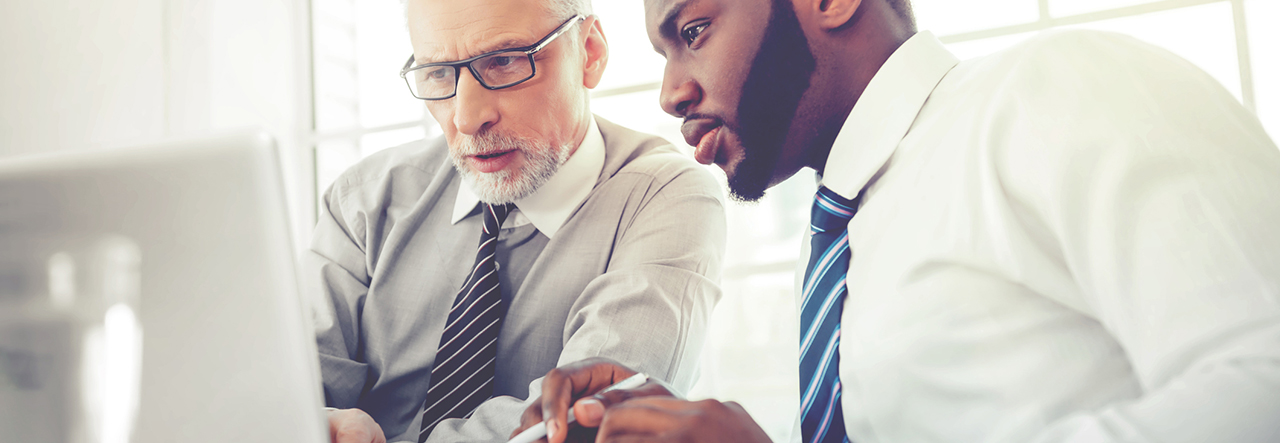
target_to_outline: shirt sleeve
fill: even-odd
[[[344,206],[346,194],[342,178],[324,194],[318,221],[309,248],[304,254],[302,262],[304,293],[319,298],[311,303],[313,313],[326,405],[343,409],[355,407],[368,381],[368,366],[364,359],[360,338],[360,310],[367,295],[370,282],[365,250],[363,243],[366,223],[363,212],[355,208]]]
[[[1001,170],[1012,199],[1023,204],[1053,238],[1044,243],[1059,249],[1065,266],[1074,279],[1080,299],[1069,301],[1104,326],[1124,349],[1143,393],[1139,398],[1076,414],[1049,425],[1035,442],[1280,442],[1280,254],[1280,153],[1253,116],[1213,79],[1181,59],[1128,38],[1103,34],[1078,34],[1072,38],[1061,38],[1027,61],[1027,75],[1010,80],[1011,90],[1044,92],[1010,94],[1018,124],[999,131],[1024,145],[1005,151]]]
[[[571,308],[564,332],[564,344],[558,366],[594,356],[606,357],[665,381],[686,393],[695,380],[708,317],[721,294],[718,284],[720,266],[725,246],[726,228],[724,206],[718,184],[707,171],[689,167],[666,182],[634,187],[629,197],[639,203],[628,206],[606,272],[590,282]],[[541,377],[530,383],[530,400],[507,397],[494,398],[481,405],[469,419],[444,420],[433,432],[428,442],[490,441],[506,439],[519,424],[521,413],[540,395]]]

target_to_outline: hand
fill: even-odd
[[[386,439],[382,429],[368,414],[361,410],[354,409],[329,410],[328,415],[331,443],[386,443]]]
[[[567,421],[568,408],[572,405],[578,424],[591,429],[600,425],[607,406],[637,397],[654,396],[673,396],[672,392],[659,382],[652,381],[632,390],[618,390],[596,394],[605,388],[638,372],[613,361],[602,358],[592,358],[553,369],[544,378],[542,384],[542,394],[522,415],[520,427],[513,432],[513,436],[538,423],[546,420],[548,432],[547,442],[564,443],[572,436],[576,442],[580,438],[591,436],[594,432],[575,432],[570,436]]]
[[[715,400],[705,400],[692,402],[666,397],[646,397],[632,399],[619,403],[608,405],[597,435],[596,443],[619,442],[635,443],[652,442],[716,442],[739,443],[771,443],[770,439],[741,406],[734,402],[723,403]]]

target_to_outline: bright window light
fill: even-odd
[[[919,29],[931,31],[940,36],[1034,22],[1040,18],[1037,0],[981,0],[967,1],[945,0],[911,0]]]
[[[643,2],[632,1],[603,0],[594,2],[593,6],[609,44],[610,56],[603,78],[597,90],[603,90],[661,81],[665,60],[655,52],[646,35],[644,17]]]
[[[402,3],[398,1],[356,1],[355,21],[357,84],[360,125],[364,127],[375,127],[422,119],[425,113],[425,107],[422,101],[412,97],[398,74],[404,62],[412,52],[407,28],[403,17],[404,11]]]
[[[408,128],[379,132],[365,135],[360,138],[359,148],[362,157],[366,157],[376,152],[392,147],[401,145],[426,138],[427,132],[425,126],[414,126]]]
[[[1280,140],[1280,26],[1275,25],[1280,22],[1280,1],[1272,0],[1247,0],[1244,4],[1247,26],[1247,34],[1250,45],[1250,62],[1252,69],[1251,77],[1254,90],[1257,113],[1273,140]]]
[[[1080,14],[1100,11],[1120,8],[1159,1],[1160,0],[1049,0],[1049,11],[1052,16],[1057,17],[1062,17]]]
[[[378,127],[423,119],[425,110],[423,103],[411,96],[397,72],[412,52],[401,2],[390,1],[315,0],[313,4],[314,76],[315,89],[316,127],[322,133],[365,127]]]
[[[1241,90],[1239,63],[1235,40],[1235,32],[1231,4],[1227,2],[1215,3],[1084,24],[1072,27],[1125,33],[1166,49],[1186,59],[1210,74],[1240,100]]]
[[[990,54],[1006,49],[1035,35],[1036,32],[1021,33],[948,44],[946,46],[955,55],[962,60],[973,58]]]

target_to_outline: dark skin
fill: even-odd
[[[863,90],[888,57],[915,32],[914,25],[894,10],[887,0],[793,0],[794,12],[816,61],[816,68],[784,139],[782,152],[769,182],[770,187],[785,180],[805,166],[822,172],[832,142]],[[737,2],[720,0],[646,0],[646,13],[650,40],[667,61],[660,101],[663,110],[676,117],[707,114],[721,118],[733,126],[748,65],[761,43],[759,33],[766,21],[771,2],[767,0]],[[715,151],[699,149],[694,156],[704,164],[716,163],[731,177],[745,152],[741,140],[729,130],[730,134],[719,134]],[[707,23],[691,46],[680,34]],[[672,18],[670,27],[662,26],[668,14],[677,10],[683,13]],[[686,141],[698,147],[698,139],[690,140],[686,130]]]
[[[651,43],[668,60],[660,100],[665,112],[686,119],[685,140],[696,146],[695,157],[704,164],[715,163],[731,177],[745,156],[757,155],[736,134],[738,107],[752,62],[764,39],[759,32],[770,19],[770,0],[646,0],[646,20]],[[542,397],[523,413],[521,426],[513,435],[545,419],[550,434],[547,441],[646,442],[770,442],[769,438],[741,407],[733,402],[679,400],[659,384],[649,383],[637,389],[595,393],[637,372],[608,359],[589,359],[553,370],[544,378]],[[802,92],[767,184],[773,187],[806,166],[821,173],[837,133],[874,75],[897,48],[915,33],[914,24],[891,6],[888,0],[790,0],[815,62],[808,89]],[[570,433],[566,418],[570,406],[579,422]],[[575,430],[579,427],[598,429],[595,434]]]

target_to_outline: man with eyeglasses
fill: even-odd
[[[388,149],[367,158],[343,174],[325,194],[321,214],[305,264],[309,280],[325,298],[317,314],[318,344],[333,441],[363,443],[385,440],[448,442],[504,440],[516,426],[529,398],[539,396],[539,377],[558,365],[598,355],[620,360],[686,390],[694,380],[708,314],[721,294],[717,285],[725,238],[722,192],[711,174],[659,138],[625,129],[590,114],[587,92],[599,82],[608,58],[606,41],[588,0],[409,0],[406,9],[414,53],[400,71],[410,93],[424,102],[445,133],[441,139]]]

